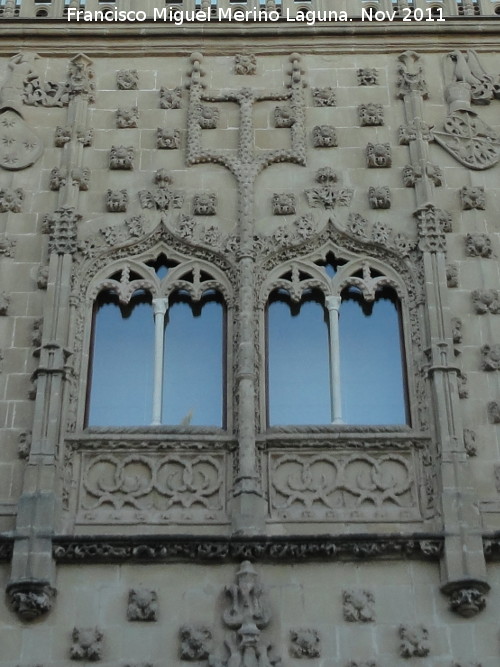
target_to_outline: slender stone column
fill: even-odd
[[[333,424],[343,424],[341,398],[340,361],[339,324],[339,311],[341,303],[341,296],[326,296],[326,305],[329,317],[329,336],[330,358],[330,380],[331,402],[331,418]]]
[[[168,308],[168,299],[164,298],[154,298],[153,303],[155,326],[154,367],[153,396],[152,421],[152,425],[160,425],[162,421],[163,387],[164,342],[165,315]]]
[[[53,214],[44,217],[45,231],[49,236],[49,272],[46,298],[43,311],[42,343],[39,352],[39,364],[34,376],[36,384],[35,412],[32,433],[32,445],[24,477],[22,494],[19,501],[10,581],[7,588],[12,608],[23,620],[32,620],[50,611],[55,593],[55,569],[52,557],[52,536],[55,531],[58,507],[57,484],[57,468],[64,431],[63,415],[64,393],[68,378],[67,360],[71,353],[68,346],[71,280],[73,256],[77,249],[77,226],[81,218],[76,209],[83,177],[83,138],[86,134],[91,72],[89,59],[80,54],[69,63],[68,82],[72,95],[67,114],[68,126],[72,128],[70,140],[64,145],[60,168],[66,175],[58,195],[58,207]]]
[[[419,247],[423,255],[426,307],[426,321],[429,359],[428,376],[434,409],[434,428],[438,457],[443,529],[445,534],[445,546],[441,564],[442,591],[450,596],[450,608],[463,616],[472,616],[485,606],[484,593],[490,589],[486,581],[486,571],[481,534],[481,524],[476,493],[472,483],[463,438],[463,430],[458,400],[458,369],[455,362],[451,326],[452,315],[448,299],[446,276],[446,229],[449,224],[449,215],[433,205],[434,191],[440,180],[439,172],[429,160],[429,142],[433,139],[431,130],[423,121],[423,101],[428,95],[419,56],[415,52],[407,51],[401,55],[398,81],[399,95],[404,101],[407,124],[405,131],[410,150],[411,164],[417,176],[415,186],[417,209],[414,214],[417,221]]]

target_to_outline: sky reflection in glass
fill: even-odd
[[[324,318],[324,307],[316,302],[310,301],[302,303],[299,315],[292,315],[289,304],[279,301],[270,304],[268,311],[268,335],[269,371],[268,375],[269,393],[269,425],[321,424],[330,423],[330,401],[327,328]]]
[[[138,426],[151,424],[152,408],[154,324],[152,306],[148,303],[139,303],[134,298],[130,304],[135,307],[120,310],[116,296],[111,304],[108,300],[96,312],[90,401],[88,422],[90,426]]]
[[[353,300],[342,300],[339,317],[342,399],[343,418],[345,423],[358,425],[379,424],[406,424],[405,393],[403,376],[399,321],[399,316],[395,305],[389,299],[380,299],[374,303],[372,314],[368,316],[364,314],[360,304]]]
[[[164,374],[163,422],[169,424],[177,424],[189,422],[191,425],[222,426],[223,398],[223,306],[219,303],[212,301],[204,304],[199,315],[195,316],[189,303],[175,303],[169,308],[165,339]]]
[[[143,295],[133,299],[129,307],[119,309],[117,298],[107,294],[103,296],[95,318],[94,344],[88,426],[150,426],[152,421],[153,374],[154,360],[154,322],[153,309]],[[183,302],[174,302],[167,312],[164,340],[163,401],[163,423],[173,425],[223,426],[223,330],[224,314],[222,304],[212,300],[204,303],[202,308]]]
[[[344,299],[341,304],[339,322],[340,350],[340,369],[343,423],[357,425],[406,424],[406,396],[403,371],[398,310],[391,300],[380,297],[366,315],[357,300]],[[270,304],[268,311],[268,369],[269,425],[331,424],[328,329],[323,306],[311,301],[303,303],[299,312],[295,307],[293,315],[287,302],[275,301]]]

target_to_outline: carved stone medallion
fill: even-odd
[[[38,160],[43,151],[43,144],[36,134],[26,122],[13,110],[7,109],[0,116],[0,167],[9,170],[19,170],[30,166]]]

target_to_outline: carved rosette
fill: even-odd
[[[24,621],[32,621],[46,614],[51,610],[56,593],[55,589],[53,588],[45,581],[30,580],[11,583],[7,588],[7,594],[10,604],[11,609]]]

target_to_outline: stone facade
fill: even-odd
[[[1,6],[0,92],[0,562],[6,597],[0,606],[0,665],[58,667],[71,661],[144,666],[192,662],[213,667],[314,663],[323,667],[421,665],[425,667],[498,666],[500,658],[500,527],[499,416],[500,324],[498,300],[500,125],[500,29],[494,20],[498,7],[491,2],[433,3],[436,21],[361,20],[362,3],[351,3],[348,22],[247,22],[193,22],[178,26],[151,21],[107,24],[63,20],[64,3],[7,2]],[[92,351],[94,302],[106,290],[125,307],[138,290],[152,295],[155,320],[162,324],[170,296],[180,292],[195,304],[216,291],[225,309],[224,414],[221,427],[159,424],[143,427],[88,427],[86,414]],[[271,295],[279,290],[299,305],[313,289],[322,296],[329,325],[331,385],[338,388],[335,339],[340,303],[350,287],[371,303],[381,289],[391,290],[400,306],[408,416],[406,426],[345,424],[332,391],[332,424],[268,426],[266,314]],[[403,20],[409,3],[384,3],[384,12],[396,4]],[[168,268],[165,278],[153,269],[159,256]],[[281,10],[298,17],[299,7],[287,2]],[[143,9],[152,17],[154,1]]]

